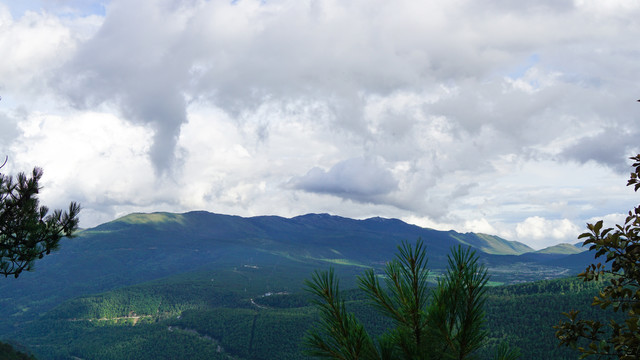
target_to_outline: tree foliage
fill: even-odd
[[[556,336],[562,345],[577,348],[582,354],[581,359],[592,355],[602,359],[614,356],[624,360],[637,359],[640,354],[640,205],[629,211],[623,225],[603,229],[603,220],[587,225],[589,231],[578,237],[585,240],[584,245],[590,245],[590,251],[595,251],[595,258],[605,257],[605,263],[592,264],[582,273],[578,275],[585,281],[605,280],[609,283],[594,298],[592,305],[604,309],[610,308],[615,312],[625,313],[624,321],[610,320],[608,326],[599,321],[578,318],[578,311],[567,312],[568,321],[561,322],[556,327]],[[626,186],[634,186],[634,192],[640,190],[640,154],[632,158],[634,169]],[[587,346],[578,346],[580,340],[586,340]]]
[[[12,275],[17,278],[22,271],[27,271],[31,269],[35,260],[57,249],[60,239],[64,236],[71,236],[78,226],[78,215],[81,207],[75,202],[71,202],[67,211],[56,210],[50,213],[48,207],[39,205],[38,194],[40,190],[38,183],[43,173],[41,168],[34,168],[30,177],[20,172],[15,178],[0,173],[0,274],[7,276]]]
[[[0,357],[4,360],[35,360],[35,357],[26,353],[19,351],[15,349],[10,345],[5,343],[0,343]]]
[[[428,288],[428,275],[426,251],[422,241],[418,240],[414,247],[405,242],[399,248],[399,255],[385,267],[383,285],[372,269],[359,278],[360,286],[379,313],[392,320],[395,326],[374,341],[354,314],[348,312],[333,271],[314,273],[312,280],[306,282],[309,291],[316,296],[314,302],[320,313],[320,322],[308,332],[305,342],[307,355],[324,358],[349,360],[362,359],[468,359],[482,346],[487,333],[484,328],[484,317],[485,287],[488,280],[488,273],[472,250],[456,247],[449,256],[446,274],[438,280],[436,288],[430,292]],[[502,346],[500,359],[512,359],[517,357],[517,352]]]

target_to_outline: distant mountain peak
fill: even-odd
[[[561,243],[536,251],[536,253],[545,254],[561,254],[566,255],[575,254],[583,252],[587,250],[586,248],[578,247],[574,245],[567,243]]]
[[[292,219],[303,219],[308,218],[306,219],[319,218],[325,219],[330,218],[341,218],[341,217],[336,215],[332,215],[328,213],[309,213],[307,214],[301,215],[293,217]]]
[[[377,217],[373,217],[365,219],[364,221],[374,222],[387,223],[399,223],[408,224],[401,220],[393,218],[387,218],[376,216]]]
[[[179,214],[166,212],[154,212],[152,213],[132,213],[119,218],[114,221],[117,222],[123,222],[131,224],[142,224],[155,223],[176,222],[181,223],[185,220],[183,214]]]

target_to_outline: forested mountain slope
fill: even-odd
[[[22,324],[13,335],[34,351],[42,359],[122,359],[135,354],[136,359],[229,359],[304,359],[300,346],[301,339],[310,324],[317,320],[316,309],[309,304],[310,296],[295,285],[303,277],[292,273],[292,268],[243,267],[183,274],[100,294],[81,297],[67,301],[34,321]],[[576,359],[574,351],[558,347],[552,327],[562,318],[561,312],[575,308],[599,319],[605,315],[602,311],[592,309],[589,305],[600,284],[584,283],[576,277],[506,286],[493,287],[489,289],[485,308],[489,338],[486,348],[479,354],[481,359],[489,359],[495,346],[504,340],[522,350],[522,359]],[[346,290],[347,307],[356,313],[371,333],[379,334],[391,324],[373,309],[359,290]],[[354,286],[353,277],[342,273],[346,285]]]

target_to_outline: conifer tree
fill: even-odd
[[[57,249],[61,238],[65,236],[71,236],[78,226],[78,215],[81,207],[75,202],[71,202],[67,211],[56,210],[50,213],[48,207],[39,205],[38,194],[40,190],[38,183],[43,174],[41,169],[36,167],[29,178],[24,173],[20,173],[14,178],[0,173],[0,273],[6,277],[12,275],[17,278],[22,271],[28,271],[32,268],[34,261]]]
[[[337,279],[333,271],[314,273],[312,280],[306,282],[308,290],[315,295],[315,303],[320,312],[320,322],[308,332],[304,343],[307,355],[324,358],[349,360],[364,359],[470,359],[483,344],[487,333],[484,329],[484,315],[485,287],[488,280],[487,270],[479,262],[475,252],[460,246],[454,249],[448,257],[448,267],[445,275],[440,278],[434,290],[430,292],[427,283],[428,274],[426,252],[423,241],[419,240],[414,247],[405,242],[400,247],[396,258],[385,267],[384,287],[372,269],[359,278],[360,287],[367,295],[380,314],[393,320],[395,327],[374,341],[352,313],[347,312],[345,303],[341,298]],[[500,359],[516,359],[519,351],[501,345],[496,357]]]

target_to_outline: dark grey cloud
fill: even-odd
[[[104,23],[95,36],[81,45],[73,59],[66,63],[52,81],[52,85],[58,87],[74,106],[81,108],[90,108],[103,104],[116,105],[126,119],[135,123],[150,125],[155,132],[154,139],[149,155],[157,170],[162,172],[173,165],[175,147],[181,126],[186,120],[186,105],[183,88],[188,80],[188,57],[182,58],[180,41],[173,28],[182,26],[179,19],[167,19],[166,15],[172,10],[181,10],[171,3],[163,2],[164,7],[159,8],[147,2],[139,1],[130,3],[115,2],[110,8]]]
[[[290,183],[291,187],[308,192],[333,195],[341,198],[354,200],[360,202],[380,203],[384,196],[398,189],[398,183],[391,172],[376,161],[364,158],[355,158],[342,161],[336,164],[328,171],[315,167],[303,176],[293,179]]]
[[[8,152],[8,145],[15,139],[18,134],[18,130],[16,126],[16,120],[9,116],[7,113],[0,110],[0,158],[0,162],[3,162],[5,155],[9,155]],[[0,100],[0,109],[2,108],[2,103]]]
[[[612,127],[607,127],[597,134],[582,138],[575,144],[565,149],[560,155],[562,158],[583,163],[590,161],[594,161],[601,164],[605,164],[618,171],[624,173],[629,172],[629,162],[628,158],[632,155],[640,152],[640,129],[634,126],[630,126],[626,128]]]

